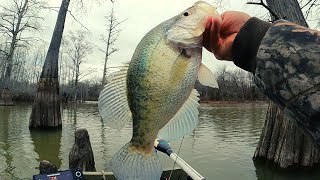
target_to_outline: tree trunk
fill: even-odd
[[[78,88],[79,74],[79,70],[80,66],[79,68],[80,64],[79,66],[79,61],[77,61],[76,66],[75,78],[74,87],[74,100],[76,103],[78,99],[77,96],[78,92]]]
[[[116,27],[120,24],[125,21],[119,22],[116,20],[114,13],[114,3],[111,10],[111,12],[107,18],[109,23],[108,34],[107,40],[105,41],[107,46],[106,47],[105,57],[103,73],[102,80],[102,85],[105,85],[107,82],[106,76],[107,72],[107,65],[109,58],[114,52],[118,51],[118,49],[113,48],[114,42],[117,40],[120,30]],[[112,2],[113,4],[113,1]]]
[[[306,21],[300,8],[299,4],[297,0],[266,0],[267,3],[271,10],[277,14],[280,19],[284,19],[289,21],[294,22],[301,25],[302,26],[308,27],[308,25]],[[274,19],[274,17],[271,18]]]
[[[9,89],[5,88],[6,89],[3,89],[0,95],[0,106],[13,106],[13,102],[11,97],[11,93]]]
[[[58,66],[59,50],[63,33],[66,16],[70,0],[63,0],[58,14],[57,20],[51,41],[46,57],[43,67],[41,75],[38,83],[37,92],[33,105],[30,119],[29,128],[48,128],[61,127],[62,122],[61,121],[60,103],[59,92],[58,70]]]
[[[254,156],[254,160],[268,160],[273,162],[282,168],[295,167],[312,167],[316,164],[318,164],[320,158],[319,153],[312,143],[309,137],[305,136],[301,130],[297,126],[284,116],[282,112],[274,103],[270,101],[266,118],[265,124],[258,144]]]
[[[266,119],[259,142],[256,148],[253,159],[256,160],[269,160],[277,164],[280,168],[297,167],[312,167],[319,163],[320,156],[318,151],[313,144],[310,138],[305,135],[299,127],[284,116],[283,112],[272,102],[270,100]],[[308,26],[304,18],[298,3],[296,0],[266,0],[271,10],[276,13],[279,17],[299,24],[303,26]]]
[[[108,40],[106,53],[105,58],[104,67],[102,81],[102,85],[105,85],[106,83],[106,77],[107,67],[108,55],[109,51],[108,53],[109,49],[109,40],[111,32],[110,34],[109,32],[109,35]]]
[[[105,58],[104,67],[102,81],[102,85],[105,85],[106,83],[106,77],[107,67],[107,63],[109,55],[110,43],[113,25],[113,10],[114,10],[112,6],[112,10],[110,16],[110,25],[108,31],[107,47],[106,48]]]

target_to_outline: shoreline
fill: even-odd
[[[266,104],[269,102],[267,101],[201,101],[200,99],[200,104],[207,104],[211,105],[212,103],[212,105],[217,104]]]
[[[200,100],[200,104],[210,104],[208,105],[213,104],[266,104],[269,102],[267,101],[214,101],[208,100],[210,101],[204,100]],[[90,101],[78,102],[68,101],[68,103],[75,104],[86,104],[97,105],[98,103],[98,101]],[[19,101],[15,101],[13,102],[24,103],[31,103],[34,101],[23,101],[17,100]],[[65,102],[61,102],[62,105]]]

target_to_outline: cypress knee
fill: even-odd
[[[84,171],[96,171],[94,157],[90,141],[88,131],[85,129],[78,129],[75,133],[75,142],[69,154],[69,168],[72,169],[79,168],[83,170]]]
[[[55,165],[50,162],[46,160],[42,160],[39,165],[40,174],[48,174],[55,173],[59,170],[58,169]]]

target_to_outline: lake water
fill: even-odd
[[[96,105],[70,105],[62,109],[63,126],[62,130],[58,131],[40,132],[30,132],[28,128],[28,123],[31,110],[31,104],[17,104],[12,107],[0,107],[0,180],[7,179],[31,179],[32,175],[37,174],[39,162],[44,159],[49,160],[61,169],[68,169],[68,155],[74,141],[74,133],[77,128],[86,128],[89,133],[97,169],[99,171],[108,169],[110,159],[115,152],[130,139],[132,131],[129,124],[119,132],[108,127],[102,122]],[[314,172],[301,172],[297,173],[287,172],[278,172],[269,167],[261,165],[254,165],[252,157],[263,126],[267,108],[267,104],[228,104],[206,105],[202,104],[200,110],[200,122],[198,126],[191,135],[186,136],[183,140],[181,149],[179,155],[200,173],[208,179],[225,179],[229,180],[236,179],[240,180],[263,179],[320,179],[320,173]],[[171,169],[173,165],[173,161],[164,155],[160,155],[161,161],[165,169]],[[181,141],[176,141],[171,143],[174,150],[178,152]]]

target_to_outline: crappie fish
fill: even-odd
[[[137,47],[129,64],[125,64],[118,72],[114,73],[112,81],[101,91],[99,98],[99,112],[110,127],[121,129],[129,120],[133,120],[133,132],[131,140],[118,151],[113,157],[111,161],[111,167],[113,172],[117,179],[122,180],[134,179],[145,180],[159,180],[162,173],[162,168],[154,147],[154,142],[157,137],[168,141],[175,139],[180,138],[189,133],[195,128],[198,122],[198,94],[194,87],[197,77],[202,85],[214,87],[218,87],[213,74],[207,67],[201,64],[202,52],[202,35],[205,29],[205,23],[207,16],[219,16],[214,7],[204,1],[200,1],[178,15],[160,24],[147,33],[140,42]]]

